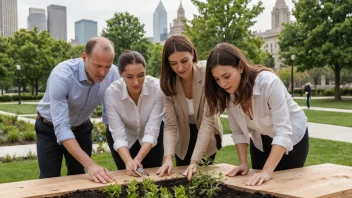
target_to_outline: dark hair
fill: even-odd
[[[253,92],[253,88],[255,79],[260,72],[265,71],[269,71],[275,73],[275,71],[262,65],[253,65],[246,59],[241,50],[231,44],[227,43],[221,43],[216,45],[216,46],[210,53],[207,60],[206,70],[205,85],[205,95],[207,102],[209,106],[209,114],[212,115],[223,112],[230,101],[230,94],[223,89],[219,87],[219,86],[212,75],[211,69],[218,66],[231,66],[237,69],[241,67],[243,68],[243,72],[241,74],[241,80],[239,85],[238,90],[235,94],[235,99],[234,103],[237,104],[246,101],[251,98]]]
[[[118,61],[118,65],[117,66],[120,72],[121,73],[125,71],[127,65],[132,64],[142,64],[144,68],[145,66],[146,68],[146,63],[144,58],[139,52],[135,51],[125,50],[119,57]]]
[[[104,39],[105,39],[109,42],[111,46],[109,46],[105,44],[101,44],[102,49],[105,51],[107,51],[112,50],[114,53],[114,45],[112,41],[107,38],[103,37],[95,37],[91,39],[86,43],[85,49],[85,53],[88,57],[89,56],[91,55],[94,48],[97,44],[98,42],[99,44],[99,40]]]
[[[182,35],[174,35],[167,39],[164,45],[163,49],[162,60],[161,71],[160,80],[160,84],[161,88],[165,95],[169,96],[176,95],[175,85],[176,83],[176,78],[177,74],[173,71],[170,65],[168,58],[171,55],[175,52],[188,52],[192,54],[193,51],[193,63],[197,63],[198,59],[198,57],[195,49],[192,43],[186,36]]]

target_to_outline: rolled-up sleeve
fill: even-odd
[[[228,114],[228,119],[230,127],[232,134],[232,138],[234,143],[237,144],[244,143],[249,144],[250,139],[246,137],[240,127],[237,122],[231,108],[236,108],[232,105],[231,105],[226,109]]]
[[[292,126],[290,120],[289,110],[286,99],[285,95],[286,89],[279,78],[276,78],[268,84],[266,88],[267,90],[267,94],[268,98],[267,99],[271,114],[272,114],[273,130],[275,134],[272,144],[275,145],[279,145],[285,148],[287,153],[293,149],[293,144],[289,136],[292,135]]]
[[[142,141],[142,142],[146,142],[150,143],[154,146],[153,147],[157,144],[157,140],[159,135],[160,130],[160,126],[165,112],[164,105],[164,97],[163,92],[159,89],[158,88],[157,98],[154,104],[144,131],[144,135]]]
[[[104,100],[106,111],[107,119],[108,117],[109,129],[110,131],[114,142],[113,147],[116,152],[118,148],[123,147],[128,147],[127,135],[126,134],[124,124],[121,119],[119,112],[119,111],[115,106],[113,102],[118,100],[114,99],[116,100],[113,99],[120,96],[114,96],[114,90],[109,87],[105,94]]]
[[[57,138],[57,141],[60,145],[64,141],[70,139],[74,139],[75,137],[72,131],[69,118],[69,114],[68,101],[67,97],[70,90],[70,85],[65,79],[61,78],[57,75],[54,74],[50,76],[48,83],[50,92],[49,91],[50,103],[50,109],[52,117],[52,120],[54,127],[55,134]]]

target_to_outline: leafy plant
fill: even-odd
[[[172,194],[170,193],[166,187],[161,187],[160,190],[160,198],[173,198]]]
[[[132,180],[129,184],[127,188],[127,190],[128,198],[137,198],[138,196],[138,191],[137,193],[138,188],[137,184],[138,184],[136,180]]]
[[[188,198],[186,194],[186,190],[185,190],[184,186],[180,185],[181,186],[175,186],[173,187],[175,198]]]
[[[23,132],[23,138],[28,141],[32,141],[36,139],[36,135],[34,131],[27,131]]]
[[[36,154],[30,150],[29,149],[28,153],[27,153],[25,158],[28,159],[36,159]]]
[[[157,186],[152,179],[148,178],[144,178],[142,182],[142,188],[144,192],[145,193],[144,198],[158,198],[159,190]]]
[[[7,140],[6,137],[1,137],[1,143],[4,144],[8,141]]]
[[[4,161],[8,163],[13,161],[13,159],[11,155],[10,154],[6,154]]]
[[[8,134],[9,130],[10,131],[16,130],[16,127],[11,125],[12,126],[5,126],[3,129],[4,133],[7,134]]]
[[[19,135],[16,129],[14,130],[12,130],[8,132],[8,141],[12,143],[20,141],[19,140]]]
[[[112,184],[111,184],[103,189],[103,193],[104,192],[108,193],[109,197],[112,198],[116,198],[120,197],[120,195],[122,192],[122,188],[120,184],[116,183]]]

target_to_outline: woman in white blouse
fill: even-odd
[[[122,78],[112,83],[108,88],[105,95],[105,105],[108,119],[109,127],[107,127],[107,141],[118,170],[125,169],[128,175],[137,176],[136,169],[140,167],[148,168],[161,166],[163,158],[163,124],[162,120],[164,115],[164,108],[163,93],[160,88],[159,79],[150,76],[146,76],[145,61],[144,57],[138,52],[134,51],[125,51],[119,56],[118,66],[119,72]]]
[[[252,169],[261,169],[261,171],[251,176],[246,183],[248,185],[259,185],[269,180],[273,171],[303,167],[308,153],[309,145],[307,119],[303,111],[291,97],[282,82],[273,70],[260,65],[252,65],[245,57],[239,49],[232,45],[227,43],[219,43],[211,52],[208,58],[205,85],[205,94],[209,108],[210,114],[221,113],[226,109],[229,117],[229,121],[232,132],[232,138],[235,143],[240,162],[240,165],[226,174],[229,176],[244,175],[248,174],[247,147],[250,143],[250,149],[252,165]]]

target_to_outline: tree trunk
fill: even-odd
[[[34,94],[34,80],[32,78],[31,82],[32,92],[32,97]]]
[[[340,73],[341,69],[340,65],[336,65],[335,68],[334,72],[335,70],[335,100],[342,100],[340,93],[340,77],[341,79]]]
[[[35,79],[35,86],[36,92],[36,96],[38,96],[38,83],[39,79]]]

